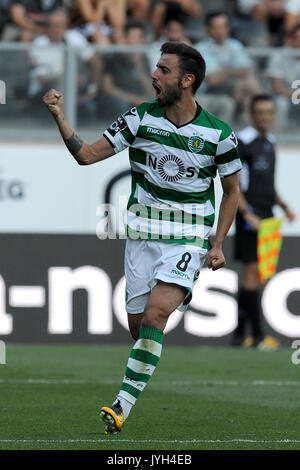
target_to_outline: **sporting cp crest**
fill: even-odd
[[[188,146],[191,152],[198,153],[203,149],[204,145],[204,140],[202,137],[202,135],[196,135],[196,134],[188,138]]]

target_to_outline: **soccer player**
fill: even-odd
[[[273,217],[273,207],[276,203],[281,207],[289,221],[294,220],[294,215],[287,205],[281,198],[275,188],[275,159],[274,136],[270,133],[270,129],[274,122],[275,110],[273,99],[269,94],[260,94],[253,97],[250,104],[250,111],[253,125],[247,127],[238,133],[239,147],[239,154],[243,163],[243,167],[240,177],[241,196],[236,221],[235,252],[235,258],[243,263],[243,271],[238,296],[238,325],[233,335],[232,346],[258,346],[262,349],[277,349],[279,345],[278,341],[270,336],[264,337],[260,319],[260,294],[261,286],[258,269],[257,250],[257,233],[262,219]],[[252,331],[252,337],[245,338],[246,327],[249,323]]]
[[[92,144],[87,144],[73,130],[65,119],[62,108],[63,95],[52,89],[44,96],[44,102],[54,117],[67,147],[79,164],[86,165],[101,161],[128,147],[132,174],[132,190],[127,209],[127,235],[125,259],[126,291],[126,307],[130,331],[135,342],[129,358],[121,389],[111,407],[101,408],[100,415],[105,424],[106,433],[120,432],[134,404],[154,372],[161,354],[164,332],[169,316],[178,308],[184,311],[191,299],[193,288],[204,262],[214,271],[225,265],[222,245],[235,216],[239,199],[238,171],[242,168],[237,153],[237,139],[229,126],[202,108],[193,98],[205,75],[205,61],[198,51],[184,43],[168,42],[162,45],[160,58],[151,79],[156,94],[154,101],[141,104],[119,117],[104,133],[104,137]],[[214,190],[213,179],[218,172],[221,178],[223,193],[215,241],[211,248],[208,238],[214,219]]]

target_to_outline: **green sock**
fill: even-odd
[[[129,402],[134,405],[141,392],[142,392],[152,375],[159,361],[161,355],[163,336],[163,330],[152,327],[142,327],[140,330],[139,337],[132,350],[128,361],[126,370],[121,389],[118,395]]]

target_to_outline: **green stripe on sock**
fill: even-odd
[[[139,339],[143,338],[144,339],[150,339],[162,344],[163,340],[163,334],[164,336],[163,330],[150,326],[146,327],[142,327],[140,330],[139,335]]]
[[[133,396],[133,397],[138,398],[141,392],[141,391],[134,387],[125,383],[123,383],[121,389],[122,390],[128,393]]]
[[[125,373],[126,377],[127,377],[132,380],[134,380],[138,382],[143,382],[147,383],[151,377],[151,375],[146,374],[142,373],[138,373],[132,370],[131,368],[127,367]]]
[[[156,366],[159,360],[159,357],[147,351],[137,349],[133,349],[131,352],[130,357],[146,364],[150,364],[154,366]]]

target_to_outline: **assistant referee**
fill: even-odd
[[[258,346],[263,349],[277,349],[279,345],[277,340],[269,336],[265,337],[261,326],[260,299],[261,284],[259,279],[257,255],[257,233],[262,219],[273,217],[273,206],[277,204],[281,207],[289,221],[293,221],[295,216],[288,206],[279,196],[275,188],[275,138],[269,131],[274,121],[275,109],[272,97],[267,94],[260,94],[253,97],[250,104],[250,110],[252,125],[244,129],[238,133],[239,149],[239,154],[243,164],[243,168],[240,174],[240,186],[241,192],[239,208],[236,218],[236,232],[234,250],[235,259],[241,261],[243,266],[238,295],[238,325],[233,334],[232,346]],[[250,324],[252,336],[246,339],[246,327]]]

